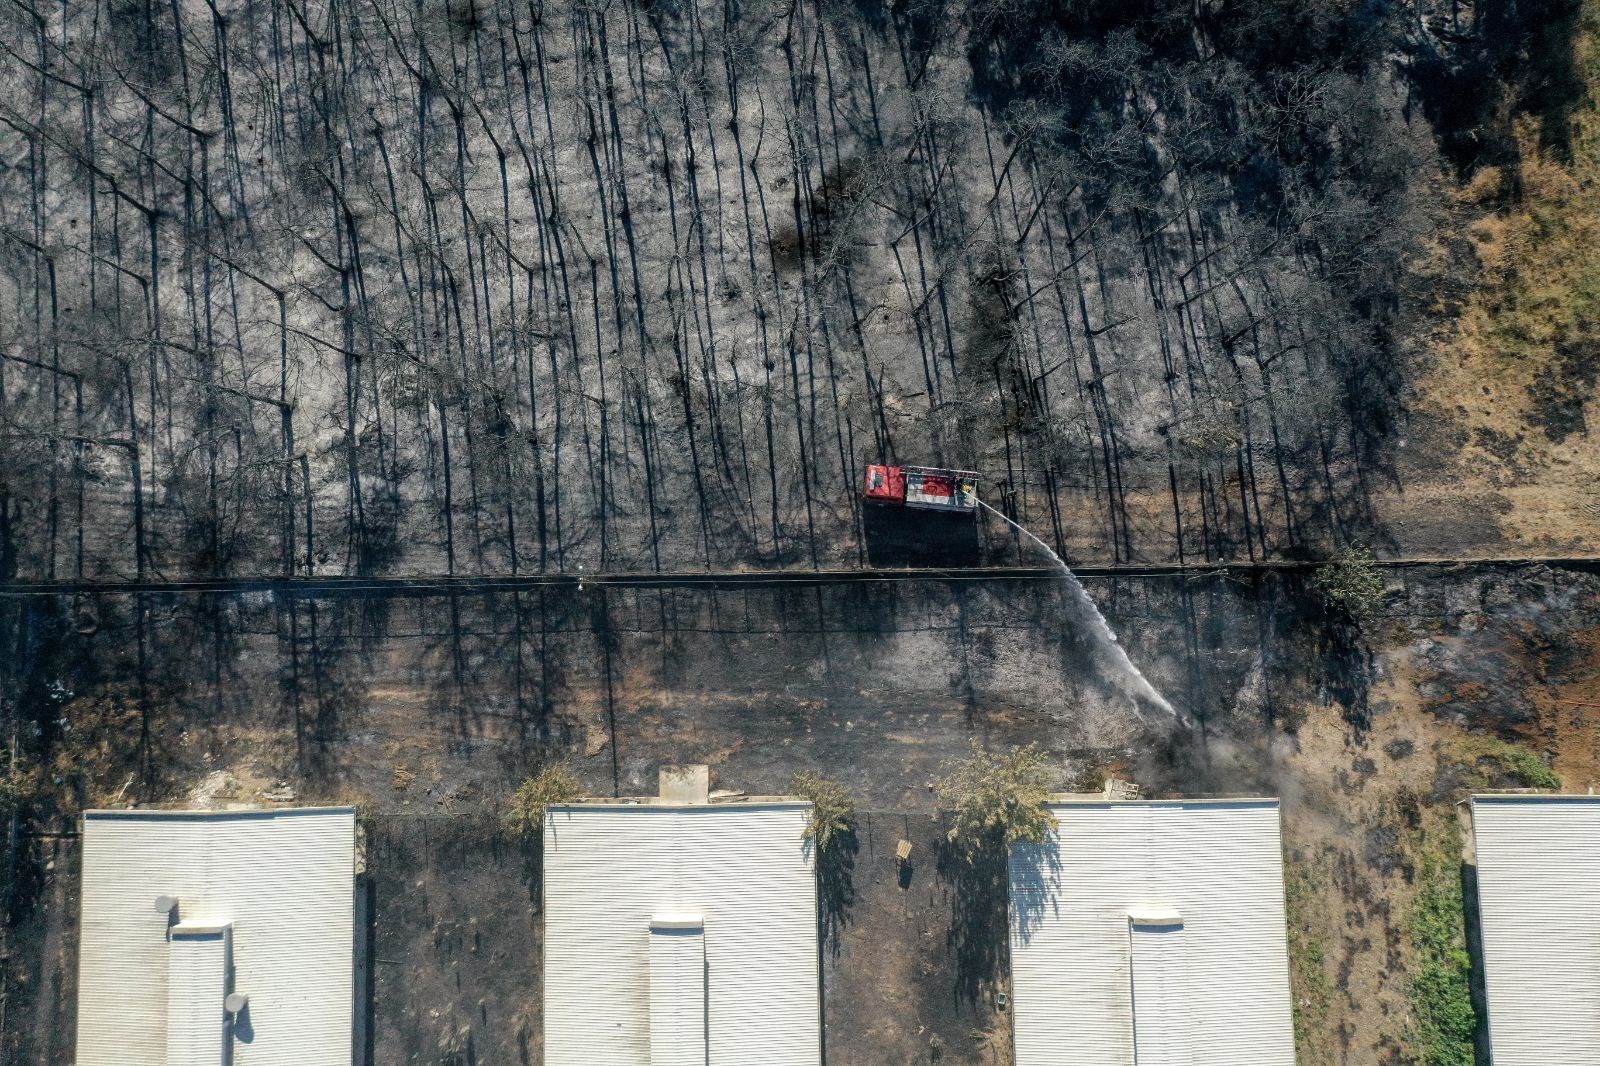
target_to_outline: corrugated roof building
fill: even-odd
[[[1066,1052],[1075,1066],[1294,1066],[1294,1047],[1287,953],[1279,811],[1276,799],[1218,801],[1068,801],[1050,805],[1057,831],[1045,844],[1014,847],[1009,870],[1013,1023],[1017,1066],[1059,1066]]]
[[[245,812],[89,811],[83,817],[77,1066],[350,1066],[354,1017],[354,811],[348,807]]]
[[[1600,1066],[1600,797],[1535,795],[1474,796],[1471,805],[1488,1025],[1494,1066]]]
[[[802,838],[812,805],[797,801],[704,802],[704,800],[576,804],[547,809],[544,849],[544,1062],[549,1066],[703,1066],[709,1063],[817,1066],[821,1055],[816,888],[812,852]]]

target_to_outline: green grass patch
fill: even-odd
[[[1309,862],[1295,850],[1286,855],[1284,871],[1286,912],[1293,1006],[1293,1020],[1297,1059],[1304,1064],[1325,1061],[1320,1049],[1327,1037],[1326,1023],[1333,991],[1326,964],[1327,953],[1324,939],[1316,933],[1316,888]]]
[[[1556,790],[1562,787],[1562,779],[1534,753],[1518,746],[1500,743],[1496,755],[1504,769],[1521,780],[1527,787]]]
[[[1472,737],[1462,742],[1462,752],[1466,757],[1477,760],[1494,760],[1504,774],[1514,779],[1522,787],[1552,790],[1560,790],[1563,786],[1562,778],[1537,754],[1523,747],[1487,737]],[[1486,779],[1468,787],[1487,787],[1490,782]]]
[[[1471,961],[1466,941],[1465,904],[1460,875],[1459,827],[1452,817],[1422,853],[1419,886],[1411,914],[1410,929],[1414,951],[1411,996],[1415,1033],[1413,1052],[1422,1066],[1474,1066],[1474,1035],[1478,1021],[1471,993]]]

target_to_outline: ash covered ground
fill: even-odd
[[[499,815],[531,768],[564,757],[597,795],[651,792],[659,764],[706,761],[722,787],[781,793],[798,770],[826,768],[863,809],[853,875],[829,905],[826,1015],[830,1063],[1004,1063],[1003,971],[993,909],[974,911],[937,861],[944,832],[932,782],[971,746],[1040,745],[1062,789],[1131,777],[1152,794],[1266,792],[1284,797],[1297,1045],[1303,1066],[1414,1063],[1429,1053],[1412,991],[1419,899],[1472,900],[1455,848],[1454,800],[1475,787],[1596,780],[1600,578],[1579,558],[1600,541],[1593,407],[1599,11],[1583,3],[1084,2],[546,3],[237,0],[40,5],[17,0],[0,17],[0,727],[19,803],[7,847],[0,1059],[55,1064],[72,1052],[78,810],[107,803],[350,802],[363,812],[376,1063],[538,1063],[538,866]],[[861,507],[862,465],[881,460],[978,468],[984,497],[1074,563],[1318,562],[1353,544],[1384,555],[1520,563],[1392,568],[1378,615],[1357,626],[1329,615],[1299,569],[1091,579],[1088,590],[1182,722],[1134,705],[1079,608],[1053,580],[931,580],[712,590],[556,586],[502,591],[94,595],[85,581],[736,571],[1037,561],[990,519],[930,552],[926,526]],[[904,885],[891,853],[903,837],[918,856]]]
[[[1511,746],[1549,761],[1569,789],[1588,788],[1600,768],[1600,746],[1581,704],[1600,688],[1600,577],[1583,569],[1481,567],[1395,571],[1381,617],[1351,641],[1331,641],[1316,601],[1294,576],[1089,580],[1090,591],[1152,680],[1194,719],[1184,728],[1135,708],[1091,666],[1092,652],[1056,581],[916,581],[739,590],[598,589],[384,597],[171,596],[34,604],[20,619],[35,697],[48,704],[59,808],[31,836],[8,949],[8,1061],[59,1062],[71,1045],[76,856],[71,811],[100,802],[342,801],[361,807],[370,880],[375,1062],[538,1062],[539,932],[536,862],[501,818],[515,784],[553,754],[570,759],[593,794],[651,794],[660,764],[706,761],[718,787],[783,793],[797,771],[823,766],[855,793],[863,811],[849,887],[831,913],[824,974],[830,1062],[926,1061],[936,1043],[945,1062],[995,1063],[1007,1026],[993,995],[1005,988],[995,915],[973,917],[938,862],[943,834],[933,782],[971,746],[1043,745],[1061,789],[1094,788],[1108,774],[1136,780],[1151,794],[1265,793],[1283,796],[1303,1063],[1410,1061],[1409,913],[1426,864],[1452,837],[1455,803],[1468,788],[1522,784]],[[900,838],[914,843],[913,872],[902,882],[892,853]],[[144,671],[138,663],[139,608],[147,612]]]
[[[1519,187],[1511,103],[1497,116],[1461,113],[1455,100],[1499,100],[1518,48],[1576,49],[1580,28],[1558,4],[1482,19],[1439,3],[1437,20],[1321,3],[1310,14],[1255,0],[1222,17],[1170,0],[1135,5],[1019,3],[530,3],[231,0],[217,4],[84,3],[45,17],[23,2],[0,13],[11,56],[0,136],[0,304],[7,308],[0,389],[0,578],[752,567],[861,564],[860,465],[879,458],[982,469],[993,500],[1078,559],[1310,556],[1352,538],[1411,555],[1571,551],[1599,532],[1585,404],[1594,379],[1587,307],[1556,315],[1510,369],[1454,325],[1464,301],[1504,280],[1504,204]],[[1541,83],[1540,105],[1570,116],[1574,88],[1559,69]]]

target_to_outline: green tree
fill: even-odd
[[[819,855],[828,852],[834,843],[853,831],[856,814],[856,803],[846,788],[839,782],[812,771],[795,774],[792,784],[793,792],[811,802],[813,807],[803,834],[804,839],[813,841]]]
[[[812,810],[802,836],[813,844],[819,903],[819,929],[825,941],[836,954],[840,949],[841,935],[855,901],[853,880],[854,858],[859,846],[856,831],[856,803],[843,784],[816,772],[806,771],[794,775],[792,790],[812,803]]]
[[[1010,847],[1020,843],[1041,843],[1047,838],[1054,824],[1046,807],[1053,775],[1041,750],[1032,745],[1003,752],[988,752],[975,747],[969,759],[946,762],[938,789],[941,806],[949,812],[949,826],[939,860],[940,873],[953,889],[953,911],[948,943],[955,953],[958,996],[976,1001],[985,987],[1005,972],[1007,953],[1007,875]]]
[[[515,831],[525,834],[543,833],[546,807],[576,800],[583,792],[574,772],[564,763],[552,763],[522,783],[514,795],[511,808],[506,817],[508,825]]]
[[[1329,609],[1339,613],[1358,624],[1366,622],[1375,616],[1385,594],[1384,579],[1375,558],[1367,548],[1350,546],[1315,571],[1311,582]]]
[[[952,824],[948,832],[949,840],[967,850],[1010,846],[1018,842],[1040,843],[1047,837],[1052,824],[1045,805],[1050,794],[1051,773],[1043,754],[1035,744],[1002,753],[987,752],[975,747],[969,760],[947,762],[938,789],[941,805],[952,812]]]

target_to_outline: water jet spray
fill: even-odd
[[[1180,724],[1188,724],[1188,717],[1180,713],[1151,683],[1133,662],[1104,617],[1074,573],[1048,544],[1025,527],[979,498],[976,503],[1012,527],[1045,552],[1066,582],[1070,597],[1088,620],[1100,650],[1118,667],[1127,683],[1123,689],[1136,703],[1141,700],[1155,706]]]

